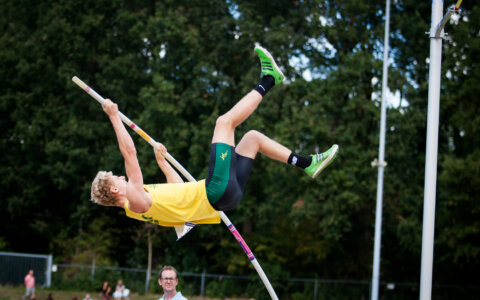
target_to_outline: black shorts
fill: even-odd
[[[207,197],[212,207],[219,211],[226,211],[231,210],[239,204],[243,196],[243,191],[251,170],[253,159],[240,155],[235,152],[235,147],[222,143],[213,143],[211,147],[209,168],[206,180],[206,187]]]

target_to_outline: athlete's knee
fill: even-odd
[[[219,116],[216,121],[216,127],[228,128],[229,129],[233,128],[233,120],[226,114]]]
[[[241,139],[236,148],[236,152],[241,155],[247,157],[254,159],[256,155],[260,148],[263,135],[263,134],[255,130],[249,130]]]
[[[254,141],[258,142],[265,136],[262,133],[256,130],[249,130],[244,136],[244,138],[250,141]]]

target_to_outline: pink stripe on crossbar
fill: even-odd
[[[88,94],[90,90],[90,87],[88,86],[86,86],[85,90]]]
[[[130,126],[133,130],[136,126],[133,122]]]

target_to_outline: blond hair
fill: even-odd
[[[112,176],[113,176],[112,172],[103,171],[99,171],[96,176],[92,183],[91,190],[91,201],[98,204],[106,206],[115,206],[117,201],[116,196],[112,193],[111,193],[110,189],[113,185]]]

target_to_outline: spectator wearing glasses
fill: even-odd
[[[177,270],[171,266],[164,266],[159,273],[159,277],[158,281],[159,285],[163,287],[164,295],[158,300],[188,300],[184,297],[179,290],[179,292],[175,291],[178,284]]]

